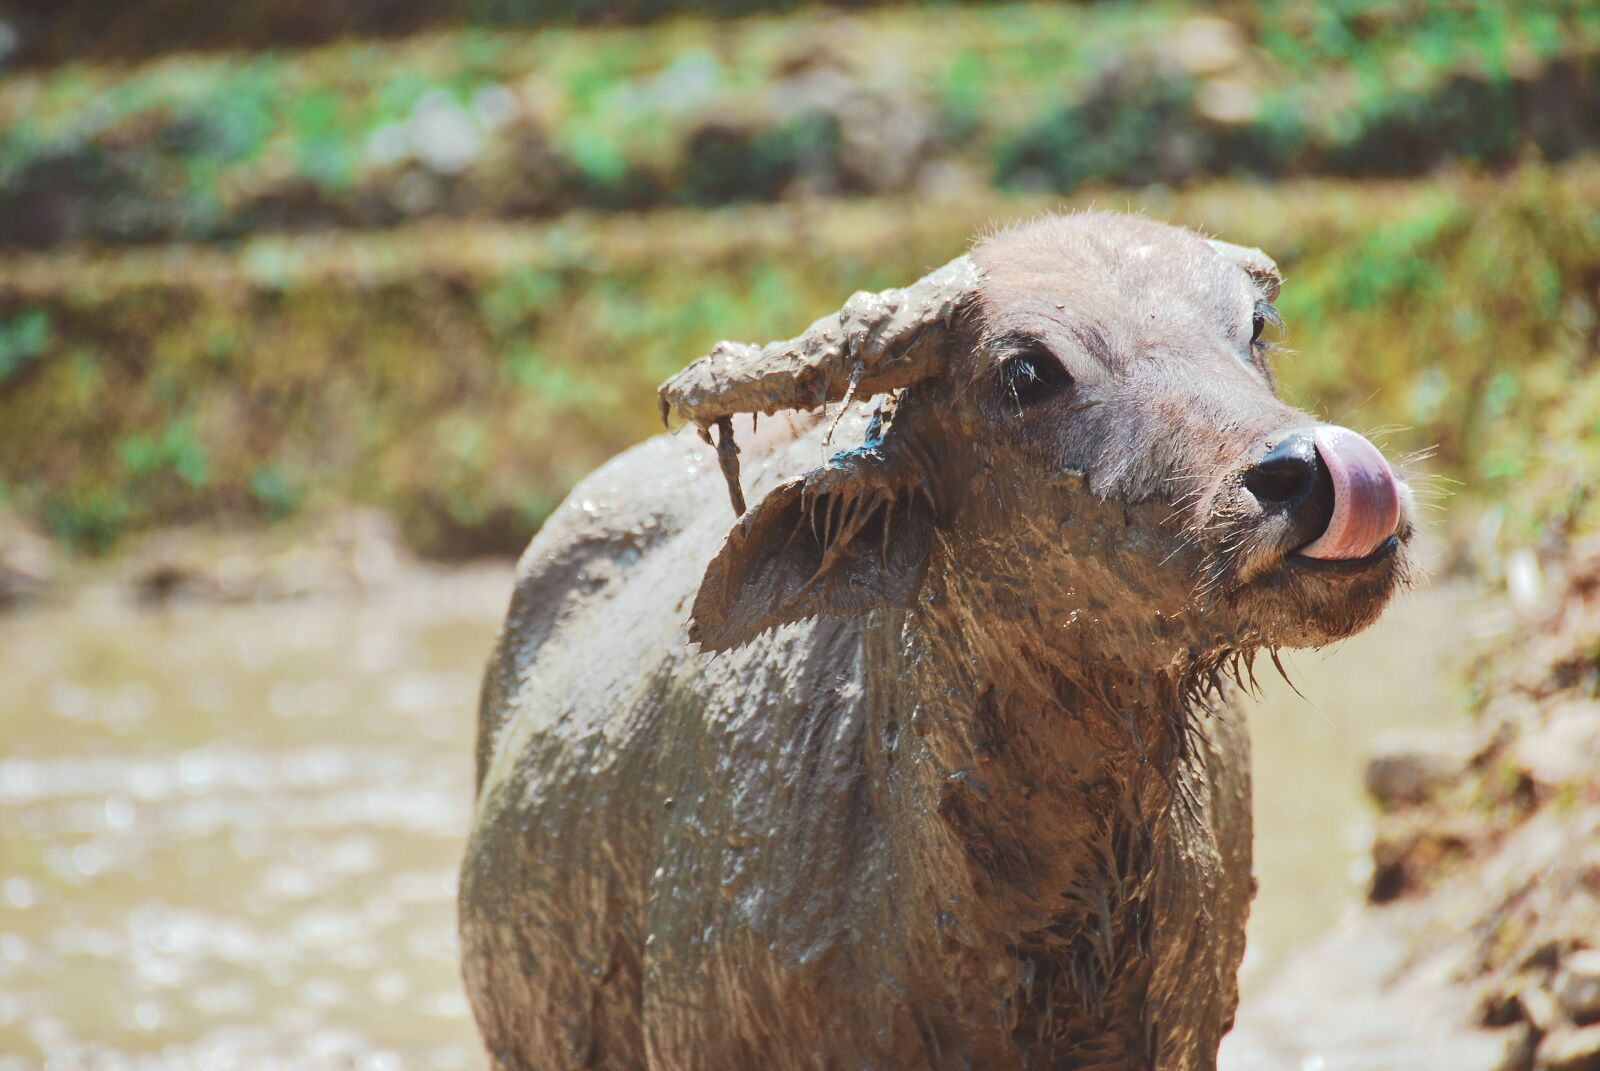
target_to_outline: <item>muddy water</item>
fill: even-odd
[[[510,574],[500,568],[414,576],[377,594],[234,606],[193,606],[141,612],[109,593],[0,620],[0,1068],[463,1068],[484,1066],[456,976],[452,902],[456,864],[469,813],[471,736],[477,677],[505,601]],[[1470,621],[1456,592],[1417,595],[1375,631],[1329,656],[1300,656],[1290,666],[1309,704],[1275,681],[1252,718],[1257,760],[1259,896],[1246,969],[1246,992],[1295,946],[1325,928],[1360,890],[1368,819],[1359,786],[1360,759],[1373,733],[1389,727],[1449,725],[1458,717],[1451,688],[1435,667],[1452,658]]]
[[[470,745],[477,678],[509,589],[509,572],[498,570],[418,577],[373,597],[138,612],[110,598],[0,619],[0,852],[0,1054],[0,1067],[114,1067],[454,1068],[482,1066],[457,974],[452,926],[455,869],[470,808]]]
[[[1466,697],[1461,680],[1468,656],[1496,626],[1495,607],[1474,598],[1470,587],[1460,582],[1402,595],[1374,628],[1333,647],[1313,652],[1284,652],[1283,661],[1293,688],[1263,661],[1258,667],[1262,696],[1245,703],[1252,735],[1258,895],[1253,907],[1241,984],[1243,1000],[1260,991],[1287,955],[1323,932],[1361,901],[1371,877],[1370,850],[1374,814],[1361,784],[1368,754],[1381,737],[1450,729],[1463,723]]]

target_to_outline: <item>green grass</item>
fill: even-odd
[[[1083,183],[1180,183],[1215,174],[1417,175],[1453,159],[1473,166],[1506,164],[1529,154],[1560,160],[1600,137],[1580,115],[1600,93],[1600,8],[1574,1],[1349,0],[1233,9],[1242,50],[1215,70],[1179,46],[1191,18],[1209,9],[1187,3],[965,6],[752,18],[725,23],[683,17],[644,29],[439,32],[393,42],[342,43],[296,52],[172,56],[131,67],[82,64],[11,74],[0,88],[0,241],[38,247],[64,241],[232,240],[262,230],[387,226],[422,216],[540,218],[575,208],[628,209],[777,199],[797,192],[855,195],[911,191],[950,182],[1066,192]],[[1577,109],[1550,108],[1551,94],[1570,96]]]
[[[11,504],[81,547],[105,547],[132,529],[202,517],[275,518],[328,503],[365,502],[395,510],[418,548],[438,555],[515,550],[576,478],[615,451],[656,431],[655,385],[722,337],[759,340],[790,335],[858,289],[901,284],[956,253],[989,221],[1028,215],[1054,200],[986,195],[936,202],[882,200],[571,218],[546,226],[431,223],[383,233],[252,239],[233,250],[196,246],[15,256],[0,267],[0,409],[0,480]],[[1534,510],[1559,499],[1573,525],[1590,524],[1589,492],[1577,475],[1600,466],[1597,286],[1600,276],[1600,164],[1580,163],[1557,169],[1531,165],[1508,177],[1395,182],[1303,180],[1272,186],[1235,181],[1137,197],[1100,191],[1068,203],[1139,209],[1270,250],[1288,278],[1280,304],[1289,326],[1279,371],[1291,400],[1377,435],[1394,454],[1437,445],[1429,471],[1460,481],[1463,500],[1507,503],[1507,532],[1532,529]]]

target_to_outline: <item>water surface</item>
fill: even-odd
[[[472,739],[478,678],[510,587],[507,567],[416,573],[375,593],[236,605],[195,604],[141,610],[108,590],[0,620],[0,1068],[481,1068],[484,1064],[457,977],[453,903],[455,871],[470,811]],[[1297,656],[1288,664],[1308,703],[1273,679],[1249,714],[1255,739],[1260,892],[1252,922],[1245,991],[1360,896],[1371,820],[1359,787],[1362,758],[1374,733],[1390,728],[1455,724],[1459,708],[1447,672],[1471,620],[1457,591],[1412,595],[1376,629],[1330,653]]]

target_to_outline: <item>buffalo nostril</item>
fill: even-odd
[[[1278,443],[1245,474],[1244,483],[1247,490],[1264,506],[1287,506],[1304,497],[1314,488],[1323,472],[1313,437],[1308,433],[1299,433],[1290,436]]]

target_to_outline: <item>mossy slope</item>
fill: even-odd
[[[1085,183],[1182,184],[1213,175],[1422,175],[1450,162],[1501,167],[1529,155],[1555,161],[1600,145],[1600,8],[1571,0],[1517,3],[1351,1],[1231,7],[1226,21],[1201,4],[1015,4],[760,17],[721,23],[686,17],[643,29],[436,32],[402,40],[213,56],[181,54],[131,67],[77,63],[9,76],[0,89],[0,244],[44,248],[66,241],[232,240],[265,230],[386,227],[423,217],[545,219],[575,208],[606,210],[988,188],[1068,192]]]
[[[571,218],[555,226],[425,225],[389,232],[321,239],[257,238],[232,251],[195,247],[15,257],[0,269],[0,495],[81,545],[104,546],[127,529],[204,516],[274,516],[324,502],[361,501],[397,510],[416,545],[433,554],[515,550],[578,474],[656,429],[655,384],[720,338],[787,337],[858,289],[902,283],[955,254],[988,222],[1028,215],[1048,202],[995,196],[911,205],[877,201],[756,209]],[[1294,400],[1372,431],[1396,453],[1438,446],[1429,470],[1461,481],[1468,496],[1494,498],[1543,474],[1551,459],[1593,448],[1600,405],[1561,408],[1561,427],[1545,426],[1558,401],[1593,392],[1600,254],[1600,166],[1583,164],[1557,170],[1529,167],[1512,178],[1370,184],[1307,180],[1271,187],[1224,183],[1170,196],[1092,198],[1101,207],[1135,208],[1271,250],[1289,276],[1281,303],[1289,327],[1280,375]]]

